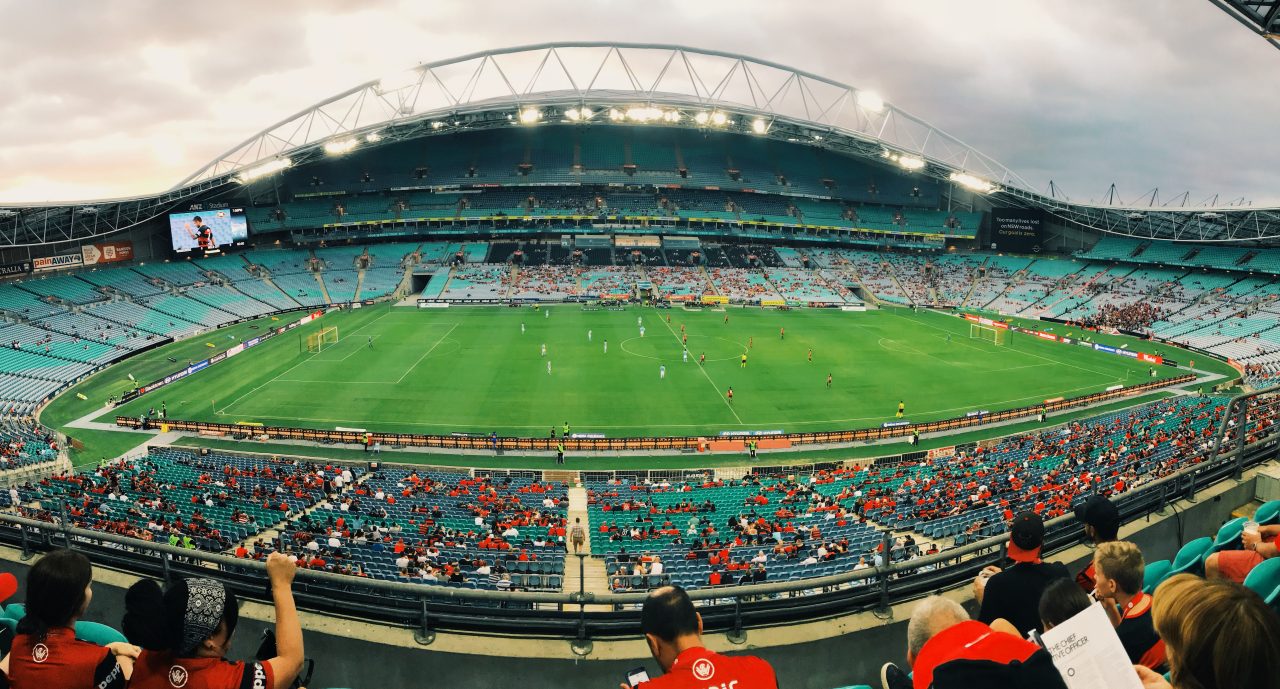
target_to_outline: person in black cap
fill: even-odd
[[[1075,509],[1075,516],[1084,524],[1085,534],[1095,545],[1118,540],[1118,532],[1120,525],[1120,516],[1118,510],[1110,500],[1100,495],[1094,495]],[[1085,593],[1093,593],[1096,583],[1095,579],[1093,559],[1091,558],[1086,568],[1076,575],[1075,581]]]
[[[1043,590],[1056,578],[1071,578],[1068,569],[1060,563],[1044,563],[1040,558],[1044,535],[1044,525],[1039,515],[1029,511],[1016,515],[1011,523],[1008,556],[1015,563],[1005,570],[992,566],[985,568],[973,581],[974,596],[981,606],[977,620],[989,624],[998,619],[1009,621],[1023,636],[1032,630],[1043,631],[1038,614],[1038,606]]]

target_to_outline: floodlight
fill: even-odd
[[[443,127],[445,123],[441,121],[434,121],[431,123],[431,127],[433,130],[437,130]]]
[[[577,108],[569,108],[564,112],[565,118],[571,121],[578,121],[580,118],[580,114]]]
[[[325,152],[330,155],[342,155],[350,152],[358,145],[358,141],[354,138],[327,142],[324,146]]]
[[[377,132],[372,132],[367,134],[365,138],[366,142],[373,143],[380,141],[383,137]]]
[[[681,113],[676,110],[672,110],[664,113],[663,115],[663,119],[668,122],[673,123],[677,123],[681,121],[682,117]]]
[[[710,118],[709,114],[705,112],[697,112],[694,118],[696,123],[700,125],[704,125],[707,124]]]
[[[239,182],[244,184],[287,168],[293,164],[290,158],[278,158],[244,170],[237,174],[234,178]]]
[[[726,124],[727,120],[727,116],[723,112],[718,111],[711,113],[711,124],[718,126],[722,126]]]
[[[766,122],[760,118],[755,118],[752,122],[751,126],[754,133],[759,134],[764,134],[767,130],[768,127]]]
[[[422,72],[416,69],[410,69],[384,77],[377,82],[377,89],[381,92],[390,92],[417,85],[420,81]]]
[[[954,172],[949,175],[949,179],[973,191],[981,193],[988,193],[994,190],[994,185],[990,182],[966,173],[958,173]]]
[[[579,109],[579,117],[583,120],[587,120],[591,118],[594,114],[590,109],[585,106]]]
[[[858,91],[856,101],[859,106],[870,112],[881,112],[885,106],[885,102],[878,94],[868,91]]]
[[[621,111],[615,108],[609,110],[609,115],[610,119],[616,121],[620,120],[625,119],[626,115]]]
[[[542,115],[541,111],[533,107],[529,107],[519,111],[519,121],[523,124],[531,124],[536,122],[541,119]]]
[[[882,154],[882,157],[895,162],[904,169],[912,171],[922,169],[925,165],[925,161],[921,158],[905,154],[901,154],[885,149]]]

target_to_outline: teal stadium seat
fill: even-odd
[[[20,603],[13,603],[5,606],[2,613],[3,617],[17,621],[25,617],[25,605]]]
[[[1202,559],[1206,558],[1211,554],[1223,550],[1239,549],[1241,545],[1241,536],[1246,518],[1241,517],[1229,521],[1220,528],[1216,536],[1212,547],[1203,554]]]
[[[127,642],[126,637],[119,631],[106,625],[89,621],[76,621],[75,626],[75,634],[77,639],[102,646],[112,643],[121,642]]]
[[[1280,523],[1280,500],[1274,500],[1265,503],[1255,512],[1254,519],[1261,525],[1271,525]]]
[[[1170,575],[1188,573],[1199,575],[1203,574],[1203,556],[1210,551],[1214,543],[1214,539],[1207,537],[1202,537],[1185,544],[1179,551],[1174,560]]]
[[[1156,588],[1164,579],[1168,577],[1174,565],[1168,560],[1161,560],[1155,562],[1147,563],[1144,570],[1143,592],[1150,594],[1154,592]]]
[[[1263,561],[1253,568],[1245,578],[1244,585],[1258,594],[1269,605],[1274,607],[1280,604],[1280,557],[1275,557]]]

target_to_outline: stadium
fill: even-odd
[[[1042,553],[1078,572],[1095,558],[1077,513],[1094,498],[1113,505],[1120,537],[1142,548],[1146,594],[1176,573],[1210,575],[1257,530],[1280,524],[1280,470],[1275,463],[1280,355],[1280,209],[1233,205],[1181,207],[1080,203],[1042,193],[1001,163],[868,90],[753,56],[675,45],[577,42],[530,45],[466,54],[358,85],[267,127],[162,193],[113,200],[0,206],[1,569],[23,579],[59,548],[85,553],[95,566],[91,640],[120,641],[126,589],[141,579],[213,578],[243,601],[234,657],[249,657],[273,618],[267,553],[284,552],[298,564],[293,586],[316,687],[419,687],[424,678],[467,687],[518,677],[528,686],[613,685],[650,660],[641,619],[650,591],[677,584],[694,600],[709,649],[767,659],[782,685],[821,689],[879,683],[885,661],[901,662],[909,618],[934,593],[968,604],[974,575],[1009,558],[1010,526],[1030,511],[1043,521]],[[1265,559],[1242,583],[1274,610],[1280,601],[1280,559]],[[0,618],[12,634],[27,613],[15,596]]]

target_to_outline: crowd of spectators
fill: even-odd
[[[1148,301],[1138,300],[1129,303],[1119,304],[1102,304],[1095,311],[1076,319],[1085,327],[1108,327],[1133,332],[1148,332],[1153,324],[1167,316],[1165,309]]]

